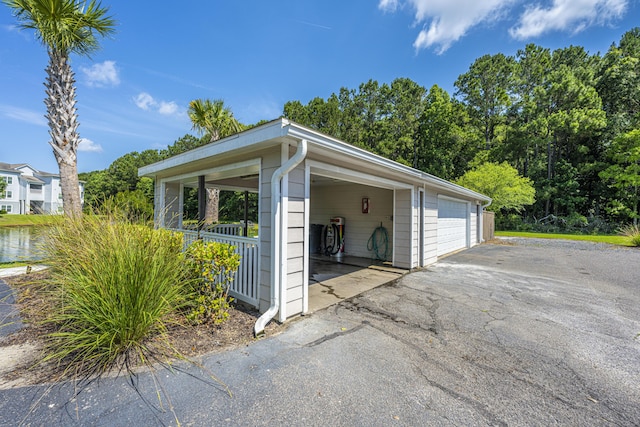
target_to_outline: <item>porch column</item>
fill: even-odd
[[[248,237],[248,191],[244,191],[244,229],[243,231],[244,237]]]
[[[160,215],[164,216],[163,221],[164,227],[169,228],[180,228],[182,221],[182,212],[181,208],[182,204],[180,199],[181,193],[180,183],[164,183],[164,206],[160,213]]]
[[[206,199],[205,178],[204,174],[203,175],[198,176],[198,230],[201,230],[204,224],[206,216]]]

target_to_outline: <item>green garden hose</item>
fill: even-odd
[[[368,241],[367,245],[367,249],[373,252],[376,260],[386,261],[389,248],[389,238],[387,230],[381,225],[374,230]]]

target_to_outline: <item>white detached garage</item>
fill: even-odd
[[[343,223],[340,233],[344,240],[343,255],[365,258],[375,256],[368,248],[370,237],[376,228],[383,227],[388,235],[386,261],[394,267],[409,269],[427,266],[447,254],[481,243],[482,211],[491,201],[488,197],[423,172],[392,161],[284,119],[279,119],[142,168],[138,174],[155,179],[155,219],[157,226],[183,231],[187,238],[202,238],[227,242],[236,245],[244,258],[232,291],[234,297],[254,305],[264,314],[256,324],[255,332],[260,333],[272,318],[282,321],[308,311],[310,260],[316,256],[312,242],[314,227],[340,217]],[[258,193],[259,237],[253,238],[189,231],[183,226],[184,196],[186,188],[196,188],[203,199],[207,187]]]

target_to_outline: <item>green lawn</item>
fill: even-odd
[[[572,240],[587,241],[612,244],[626,246],[632,246],[629,242],[629,238],[625,236],[615,235],[588,235],[566,234],[539,233],[531,232],[500,231],[495,231],[495,237],[521,237],[536,238],[557,239]]]
[[[26,215],[8,214],[0,215],[0,227],[11,226],[22,226],[45,225],[49,225],[54,224],[59,222],[63,219],[63,215]]]

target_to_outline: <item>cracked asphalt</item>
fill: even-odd
[[[156,378],[168,398],[159,405],[153,378],[147,373],[137,377],[139,394],[122,378],[101,380],[72,400],[73,384],[0,390],[0,425],[114,425],[176,425],[176,416],[183,425],[354,425],[513,426],[550,425],[640,426],[640,250],[577,242],[514,240],[512,245],[484,245],[450,256],[425,270],[408,274],[399,280],[293,322],[284,333],[236,350],[202,357],[203,366],[227,384],[234,397],[206,379],[206,371],[185,365],[183,372],[158,371]]]

